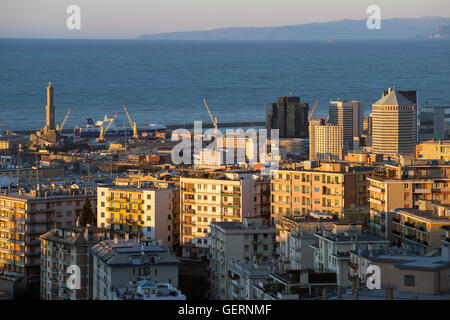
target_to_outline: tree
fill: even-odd
[[[80,221],[79,219],[80,226],[85,226],[88,224],[92,225],[94,221],[94,215],[90,202],[88,198],[86,198],[80,215]]]

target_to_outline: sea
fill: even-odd
[[[126,105],[131,117],[138,125],[157,124],[191,124],[196,120],[211,121],[203,103],[204,98],[219,123],[265,121],[265,103],[275,102],[278,97],[288,95],[298,96],[311,107],[318,101],[317,114],[325,116],[330,101],[338,99],[355,99],[364,101],[366,115],[370,113],[372,104],[380,98],[383,90],[389,88],[418,90],[419,105],[450,105],[450,41],[442,39],[304,41],[179,41],[36,39],[0,39],[0,130],[33,130],[43,126],[45,121],[46,87],[49,81],[53,81],[57,123],[61,123],[68,109],[72,109],[65,128],[84,127],[87,119],[102,120],[106,113],[111,118],[117,111],[116,125],[127,125],[128,121],[122,106]]]

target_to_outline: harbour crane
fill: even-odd
[[[125,111],[127,117],[131,127],[133,131],[133,139],[138,139],[139,137],[138,135],[136,122],[133,122],[129,114],[125,105],[123,105],[123,107]]]
[[[217,117],[213,117],[213,116],[206,102],[206,99],[203,99],[204,104],[206,108],[211,119],[211,121],[215,129],[215,132],[219,131],[218,130],[218,119]]]
[[[314,113],[315,110],[318,104],[318,101],[316,100],[315,104],[308,118],[308,121],[311,121],[313,117]]]
[[[114,116],[110,121],[106,127],[105,130],[102,124],[100,132],[99,137],[97,140],[99,142],[103,142],[105,141],[104,137],[105,139],[106,134],[114,121],[118,113],[117,111]]]
[[[67,120],[69,116],[70,112],[70,108],[68,108],[68,110],[62,123],[61,122],[61,126],[57,125],[56,131],[57,130],[58,132],[62,132],[62,131]]]

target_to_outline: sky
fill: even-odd
[[[450,0],[0,0],[0,38],[100,38],[113,39],[132,38],[145,34],[180,31],[205,30],[227,27],[268,26],[275,26],[334,21],[345,19],[364,19],[368,17],[366,10],[371,5],[378,5],[381,10],[381,18],[407,18],[431,16],[450,17]],[[69,5],[78,5],[81,10],[81,29],[69,30],[65,24],[70,15],[65,12]]]

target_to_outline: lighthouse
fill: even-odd
[[[47,87],[47,105],[45,106],[46,112],[46,124],[47,130],[55,130],[55,107],[53,101],[53,91],[54,87],[52,86],[52,82],[49,82],[48,86]]]

